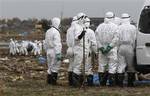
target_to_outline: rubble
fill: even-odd
[[[140,74],[139,76],[140,80],[150,80],[150,73],[146,74]]]
[[[5,61],[9,60],[8,57],[4,57],[6,58],[0,58],[0,61]]]
[[[47,65],[45,64],[40,64],[37,62],[37,58],[32,56],[27,57],[25,56],[19,56],[17,57],[7,57],[6,59],[6,57],[2,59],[0,65],[1,63],[0,70],[0,78],[6,81],[14,82],[27,80],[30,79],[34,79],[38,80],[45,79],[47,75]],[[68,64],[64,63],[62,63],[61,66],[60,71],[58,75],[58,77],[59,81],[64,82],[64,81],[67,82],[64,80],[67,80],[68,73],[67,72]]]

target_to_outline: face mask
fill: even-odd
[[[86,22],[85,25],[85,27],[89,28],[90,26],[90,22]]]

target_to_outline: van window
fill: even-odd
[[[139,31],[143,33],[150,34],[150,6],[146,6],[141,13],[139,23]]]

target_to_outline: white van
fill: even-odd
[[[147,73],[150,72],[150,0],[147,0],[144,5],[139,18],[138,27],[137,39],[136,46],[136,61],[137,65],[136,66],[136,70],[143,73]]]

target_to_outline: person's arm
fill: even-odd
[[[54,35],[53,42],[56,54],[61,54],[61,51],[62,47],[60,33],[58,32],[57,31]]]
[[[76,41],[80,40],[81,36],[81,35],[85,35],[84,31],[83,33],[83,28],[79,26],[75,26],[74,32],[75,34],[75,40],[78,40]]]
[[[112,41],[109,45],[109,46],[114,47],[118,45],[119,39],[119,32],[118,27],[115,27],[113,31],[114,31],[114,35]]]
[[[91,39],[91,47],[92,49],[96,54],[97,50],[97,44],[95,34],[93,30],[91,30],[90,41]]]
[[[78,37],[79,41],[80,40],[85,36],[86,30],[83,29],[83,30],[79,36]]]
[[[98,27],[95,32],[95,36],[98,49],[99,48],[103,47],[102,46],[100,38],[101,38],[100,34],[100,30],[101,31],[99,27]]]

